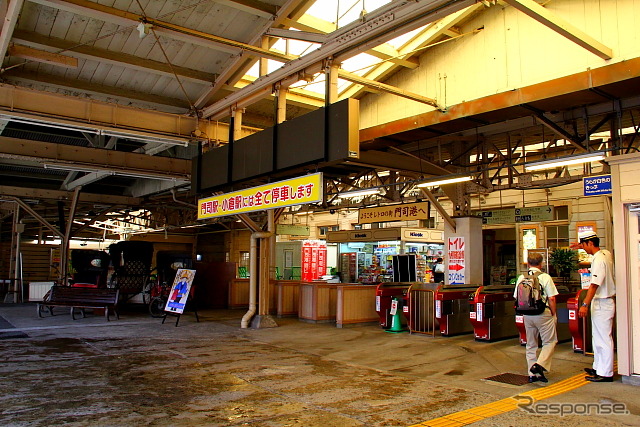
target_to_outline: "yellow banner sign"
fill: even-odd
[[[235,192],[198,200],[198,219],[204,219],[290,206],[320,202],[323,200],[322,172],[308,175]]]
[[[359,218],[358,222],[361,224],[370,223],[395,221],[424,220],[428,219],[428,210],[429,212],[428,202],[419,202],[417,203],[413,203],[397,205],[392,205],[380,207],[359,209]]]

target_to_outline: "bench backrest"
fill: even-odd
[[[50,302],[73,302],[84,303],[107,304],[116,304],[118,300],[119,290],[114,288],[89,288],[62,286],[55,286],[51,288],[50,297]]]

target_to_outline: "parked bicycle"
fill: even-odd
[[[165,282],[156,281],[150,289],[150,301],[148,306],[150,315],[155,318],[163,317],[165,313],[164,310],[166,306],[170,292],[171,286]]]

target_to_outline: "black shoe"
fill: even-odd
[[[538,381],[538,378],[535,376],[529,376],[528,378],[528,382],[531,383]]]
[[[548,383],[548,379],[543,375],[539,375],[538,377],[537,375],[537,380],[542,382],[544,383]]]
[[[530,372],[534,374],[538,374],[540,376],[544,376],[544,372],[548,371],[543,367],[540,365],[536,363],[535,363],[531,366],[530,371]]]
[[[591,368],[584,368],[584,371],[590,376],[597,376],[597,371]]]
[[[610,377],[595,375],[593,376],[587,376],[586,375],[585,380],[592,382],[613,382],[613,376]]]

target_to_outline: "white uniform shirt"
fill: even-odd
[[[610,251],[601,249],[594,254],[590,269],[591,275],[591,283],[598,285],[594,298],[607,298],[615,296],[616,292],[614,279],[613,258]]]
[[[541,287],[543,291],[543,301],[547,302],[549,297],[557,296],[559,293],[550,275],[546,273],[542,273],[538,275],[538,280]],[[514,290],[514,298],[518,299],[517,298],[517,285],[524,279],[524,275],[520,275],[517,281],[516,286]],[[532,275],[537,272],[541,272],[540,268],[534,267],[529,267],[529,274]]]

